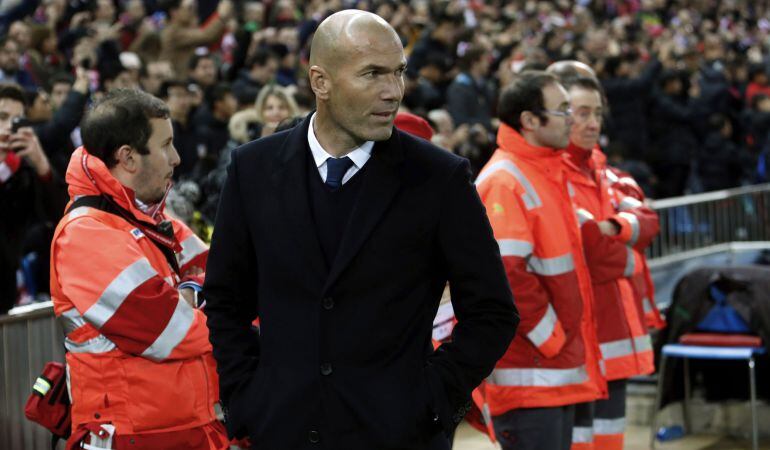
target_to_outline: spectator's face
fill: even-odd
[[[0,70],[12,74],[19,70],[19,60],[20,54],[16,42],[12,40],[8,40],[2,48],[0,48]]]
[[[289,109],[285,102],[279,97],[275,95],[271,95],[266,98],[262,113],[262,116],[265,122],[274,126],[281,122],[283,120],[289,117],[290,114]]]
[[[24,106],[21,102],[8,98],[2,98],[0,101],[0,156],[4,157],[7,150],[7,142],[11,132],[11,126],[13,119],[24,116]]]
[[[339,46],[345,46],[345,57],[331,72],[328,98],[325,102],[330,116],[340,131],[359,144],[365,141],[379,141],[388,139],[391,135],[394,120],[404,94],[404,72],[406,61],[401,43],[393,33],[383,30],[362,30],[352,39]]]
[[[586,150],[591,149],[598,143],[600,135],[603,115],[602,101],[600,95],[597,91],[574,86],[570,91],[570,106],[573,112],[573,124],[571,128],[570,142],[575,145]]]
[[[147,75],[142,80],[143,88],[148,92],[157,95],[162,83],[173,78],[173,70],[169,62],[165,61],[151,62],[147,66]]]
[[[215,84],[217,80],[217,69],[213,60],[209,58],[203,58],[198,61],[192,74],[192,78],[200,85],[206,87]]]
[[[269,58],[264,65],[255,64],[252,68],[252,78],[261,83],[266,84],[272,80],[273,80],[278,69],[278,60],[274,58]]]
[[[173,144],[173,130],[170,119],[155,118],[150,120],[152,132],[147,144],[149,155],[139,155],[139,166],[134,179],[134,188],[137,198],[144,203],[153,204],[160,202],[163,198],[167,188],[171,182],[174,168],[179,164],[180,158]]]
[[[219,101],[215,103],[215,109],[219,116],[228,120],[231,116],[237,112],[238,106],[237,100],[233,94],[228,93]]]
[[[565,117],[564,115],[544,112],[542,114],[546,117],[546,121],[536,118],[534,120],[534,125],[532,129],[534,140],[531,142],[535,145],[555,149],[563,149],[568,146],[572,121],[571,117]],[[565,89],[559,83],[552,83],[545,86],[542,91],[544,99],[544,110],[559,112],[566,112],[569,108],[569,98]]]
[[[49,95],[44,91],[40,91],[36,97],[32,105],[28,108],[27,115],[30,120],[35,121],[46,121],[52,118],[53,112]]]
[[[180,87],[171,87],[168,91],[168,97],[166,101],[170,111],[171,116],[175,118],[186,117],[190,110],[191,106],[191,96],[187,89]]]
[[[29,26],[23,22],[16,21],[12,24],[8,32],[8,36],[16,42],[18,43],[19,50],[22,51],[28,49],[31,43],[31,35]]]
[[[54,84],[52,88],[50,97],[51,103],[54,109],[59,109],[64,102],[71,89],[71,85],[68,83],[59,82]]]

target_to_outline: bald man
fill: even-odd
[[[518,321],[495,239],[470,178],[469,162],[392,126],[404,92],[405,59],[401,41],[389,24],[374,14],[351,10],[333,14],[320,25],[312,41],[309,77],[318,108],[297,127],[247,144],[234,151],[217,217],[204,290],[207,301],[208,325],[220,376],[221,395],[227,411],[226,426],[233,437],[249,436],[255,449],[449,449],[448,437],[469,409],[471,392],[490,372],[514,335]],[[450,283],[457,322],[452,342],[434,351],[431,344],[432,325],[446,281]],[[259,333],[250,326],[256,316],[261,320]]]

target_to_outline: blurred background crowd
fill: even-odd
[[[602,145],[612,164],[632,173],[649,197],[662,198],[768,181],[769,175],[770,85],[768,78],[770,39],[770,7],[767,3],[732,0],[410,0],[264,0],[3,0],[0,4],[0,82],[21,85],[28,129],[16,132],[6,125],[0,132],[0,162],[15,152],[21,163],[0,171],[0,314],[17,302],[46,298],[48,243],[67,198],[64,177],[71,152],[81,144],[78,125],[87,105],[114,88],[141,88],[168,103],[175,132],[174,142],[182,161],[174,175],[176,181],[166,205],[205,239],[209,238],[230,151],[243,143],[293,125],[315,107],[306,77],[311,39],[318,24],[331,13],[348,7],[371,10],[389,21],[400,34],[409,59],[403,109],[425,118],[434,129],[433,142],[469,159],[477,172],[495,149],[497,92],[522,69],[543,69],[556,60],[575,59],[593,66],[605,90],[607,103]],[[0,91],[0,123],[12,116]]]

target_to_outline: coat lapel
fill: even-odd
[[[310,152],[307,137],[310,115],[303,122],[292,130],[279,153],[277,165],[272,177],[273,182],[276,187],[280,202],[278,219],[276,223],[289,228],[304,262],[308,264],[309,268],[322,276],[327,273],[328,268],[324,260],[322,250],[315,227],[308,194],[308,176],[306,168],[308,156]]]
[[[379,142],[374,146],[371,157],[366,165],[360,193],[341,241],[340,246],[332,266],[324,288],[325,294],[347,267],[358,252],[386,211],[397,193],[401,185],[401,163],[404,157],[397,129],[394,128],[391,136],[388,140]]]

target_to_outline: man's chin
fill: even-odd
[[[392,124],[388,128],[383,127],[379,127],[374,129],[367,134],[369,135],[365,137],[364,140],[369,141],[383,141],[389,139],[391,136],[393,131]]]

